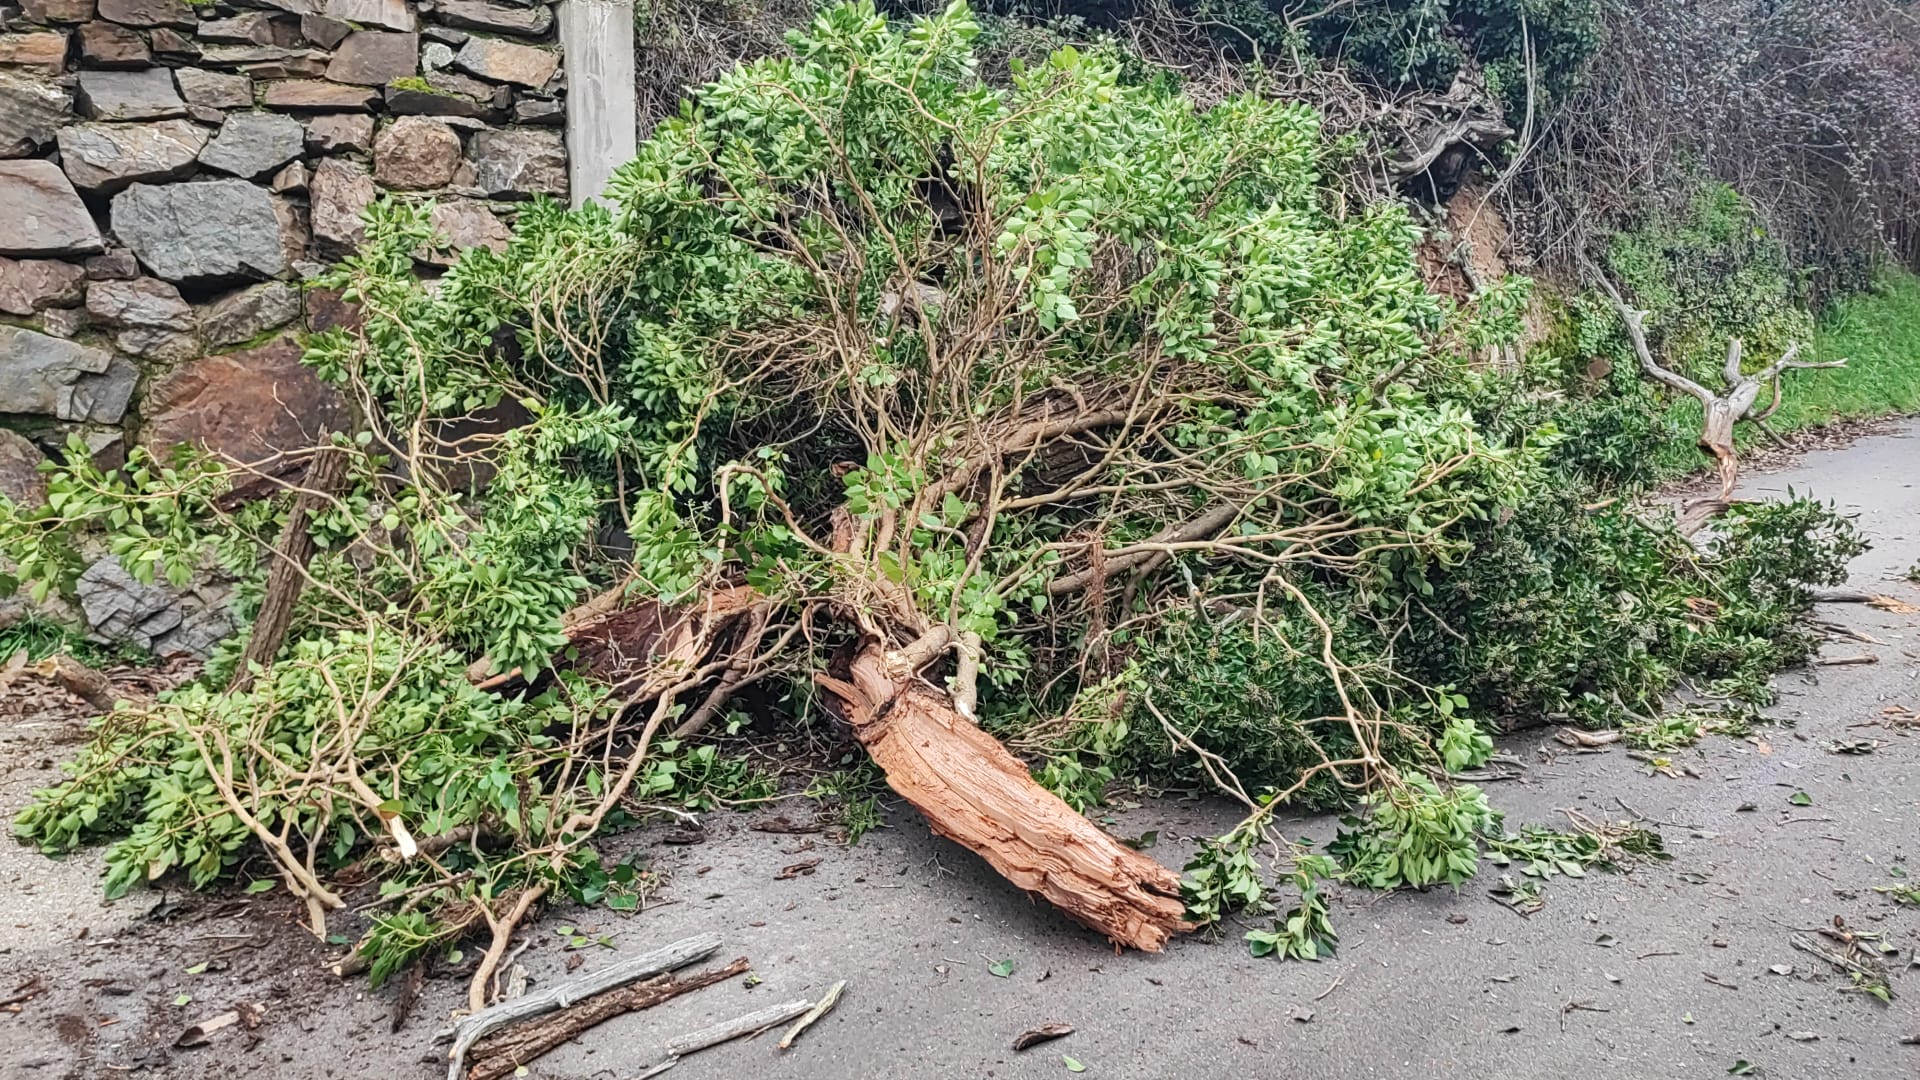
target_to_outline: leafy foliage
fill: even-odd
[[[1500,815],[1489,806],[1482,790],[1464,783],[1445,790],[1424,776],[1413,775],[1404,786],[1368,795],[1361,803],[1362,815],[1342,818],[1346,827],[1327,848],[1340,863],[1342,876],[1375,889],[1420,888],[1442,883],[1457,886],[1477,873],[1481,839],[1499,829]]]

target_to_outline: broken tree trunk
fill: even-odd
[[[1700,400],[1704,410],[1703,427],[1697,444],[1703,453],[1715,460],[1721,483],[1720,503],[1729,505],[1737,482],[1738,464],[1734,439],[1734,426],[1744,418],[1763,423],[1781,405],[1781,378],[1786,370],[1843,367],[1847,361],[1805,362],[1797,360],[1799,344],[1792,345],[1778,360],[1752,375],[1742,373],[1742,341],[1732,338],[1722,373],[1728,388],[1726,394],[1716,394],[1690,378],[1661,366],[1653,356],[1645,335],[1644,320],[1647,313],[1630,307],[1608,277],[1590,264],[1585,265],[1587,276],[1602,289],[1622,319],[1642,371],[1662,384]],[[1757,416],[1749,416],[1763,389],[1772,387],[1772,404]]]
[[[949,698],[910,673],[894,674],[883,649],[871,644],[852,661],[850,682],[819,675],[818,681],[843,701],[859,740],[884,772],[891,787],[920,811],[935,831],[982,856],[1004,878],[1052,903],[1073,919],[1104,934],[1116,945],[1158,952],[1172,934],[1193,928],[1184,918],[1177,874],[1140,852],[1124,846],[1031,779],[1028,769],[996,740],[959,714]]]
[[[242,657],[235,670],[229,690],[239,694],[251,688],[256,669],[270,665],[283,643],[306,580],[306,570],[316,550],[308,525],[315,511],[327,503],[345,480],[349,457],[343,450],[330,446],[320,449],[312,461],[290,511],[274,553],[262,601]]]

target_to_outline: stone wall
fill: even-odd
[[[0,491],[18,500],[39,498],[36,464],[79,435],[104,467],[118,464],[132,445],[163,449],[185,441],[249,461],[312,442],[321,429],[347,423],[344,406],[299,364],[303,335],[352,320],[340,298],[302,284],[326,262],[349,251],[361,236],[360,211],[383,190],[435,201],[433,221],[448,244],[416,254],[423,273],[436,273],[466,247],[503,245],[516,204],[539,193],[566,199],[565,87],[552,7],[528,0],[0,0]],[[157,598],[141,595],[136,613],[149,623]]]

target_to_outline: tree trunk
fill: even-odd
[[[267,583],[252,632],[231,680],[230,690],[237,693],[251,689],[255,666],[263,668],[271,664],[284,642],[298,600],[306,583],[306,571],[316,548],[308,526],[314,512],[323,506],[345,479],[349,456],[341,450],[330,446],[319,450],[313,459],[284,526],[270,566]]]
[[[890,786],[923,814],[936,832],[981,855],[996,871],[1016,885],[1047,900],[1076,921],[1106,935],[1115,945],[1158,952],[1172,934],[1193,929],[1184,917],[1177,874],[1145,855],[1121,844],[1031,779],[1028,769],[996,740],[958,714],[949,698],[912,675],[890,676],[883,647],[869,644],[853,661],[850,682],[821,676],[817,679],[844,702],[858,738],[886,775]]]

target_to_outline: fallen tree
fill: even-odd
[[[110,894],[183,868],[195,886],[236,874],[285,883],[319,933],[355,888],[371,894],[372,926],[356,947],[376,982],[463,934],[488,938],[468,995],[479,1011],[519,922],[548,899],[637,904],[635,868],[602,863],[600,832],[648,815],[681,781],[682,745],[736,708],[799,724],[836,709],[895,788],[943,833],[1116,944],[1153,950],[1190,925],[1181,900],[1216,919],[1222,878],[1179,879],[1080,815],[1151,734],[1247,803],[1234,873],[1273,809],[1308,789],[1381,806],[1485,807],[1429,780],[1489,750],[1448,670],[1397,659],[1442,631],[1479,650],[1425,603],[1449,595],[1474,613],[1481,585],[1443,592],[1480,534],[1540,500],[1566,504],[1548,423],[1493,437],[1475,409],[1488,379],[1471,358],[1517,333],[1525,283],[1503,282],[1458,305],[1423,289],[1403,208],[1355,205],[1333,179],[1316,116],[1304,107],[1244,95],[1203,111],[1164,82],[1129,82],[1118,56],[1065,51],[998,91],[975,79],[964,7],[901,29],[852,4],[824,11],[784,58],[745,65],[707,88],[614,178],[608,207],[526,206],[505,253],[474,250],[431,285],[414,276],[425,208],[382,204],[369,214],[366,246],[328,279],[361,307],[365,324],[315,339],[307,361],[354,399],[361,428],[291,462],[163,467],[136,450],[125,472],[101,475],[77,449],[45,510],[0,517],[36,583],[59,580],[56,539],[101,530],[136,573],[184,577],[214,559],[268,593],[284,645],[229,644],[195,687],[109,713],[65,784],[40,794],[17,829],[50,852],[107,839]],[[1221,649],[1271,654],[1267,685],[1227,684],[1274,726],[1223,744],[1162,670]],[[1277,748],[1277,766],[1243,787],[1231,760]],[[256,473],[276,497],[236,509],[223,496]],[[314,550],[281,541],[281,510],[306,518]],[[1237,903],[1259,903],[1263,885],[1236,878]],[[1552,605],[1552,586],[1529,585],[1526,609]]]

